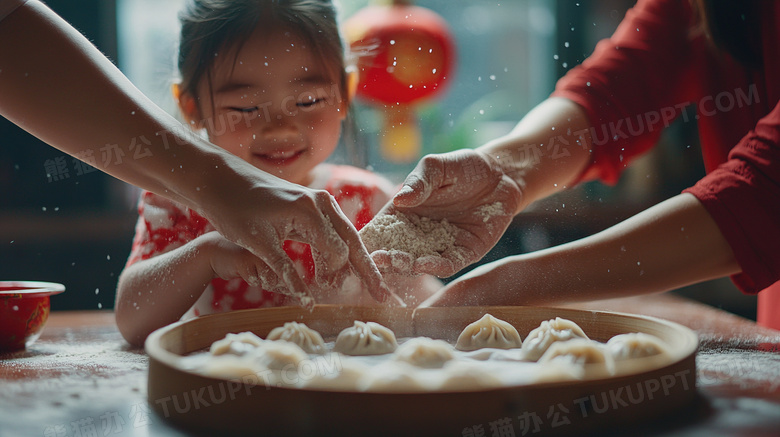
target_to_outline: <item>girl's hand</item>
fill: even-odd
[[[199,250],[205,253],[214,276],[227,280],[239,278],[254,286],[259,286],[264,289],[289,295],[290,293],[267,264],[262,260],[253,255],[250,251],[228,240],[217,231],[212,231],[201,236],[194,240]]]
[[[416,259],[410,254],[401,250],[386,250],[371,246],[370,242],[366,243],[372,258],[382,272],[413,274],[430,274],[440,277],[448,277],[482,258],[497,242],[510,224],[521,202],[522,191],[516,182],[503,172],[496,161],[482,152],[471,149],[424,157],[405,181],[403,187],[377,216],[400,212],[409,216],[425,217],[438,221],[445,219],[456,228],[454,250],[448,251],[439,256],[424,256]]]
[[[264,261],[256,257],[248,250],[228,240],[217,231],[213,231],[199,237],[195,240],[199,250],[205,253],[214,276],[227,280],[240,278],[253,286],[257,286],[269,291],[286,295],[292,295],[284,282],[280,281],[278,277]],[[342,303],[368,305],[376,304],[376,300],[362,287],[360,279],[352,272],[345,272],[344,276],[339,278],[338,287],[330,284],[317,284],[312,290],[312,299],[301,302],[306,305],[316,303]],[[390,303],[404,306],[394,294]]]

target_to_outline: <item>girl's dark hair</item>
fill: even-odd
[[[346,97],[347,78],[344,68],[344,45],[340,35],[336,17],[336,11],[330,0],[189,0],[180,14],[181,30],[177,63],[181,81],[178,89],[195,97],[198,84],[205,76],[211,90],[211,69],[215,58],[232,52],[235,57],[253,32],[260,26],[275,30],[282,27],[298,34],[308,45],[339,85],[343,96]]]
[[[691,0],[702,29],[715,48],[729,54],[743,65],[750,68],[760,68],[763,63],[761,49],[760,18],[757,6],[759,2],[752,0]]]

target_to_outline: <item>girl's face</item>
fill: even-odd
[[[240,49],[234,63],[233,52],[219,53],[213,61],[211,91],[205,77],[198,85],[198,95],[202,97],[195,107],[200,118],[187,117],[198,122],[207,130],[210,141],[245,160],[260,169],[294,183],[309,185],[313,168],[327,159],[336,148],[348,105],[348,97],[343,95],[333,72],[326,69],[301,38],[289,30],[281,29],[274,32],[254,32]]]

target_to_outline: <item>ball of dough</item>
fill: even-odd
[[[557,318],[542,322],[539,326],[530,332],[522,346],[526,359],[537,361],[547,350],[553,343],[557,342],[570,340],[576,338],[580,338],[589,339],[578,325],[572,321],[558,317]]]
[[[505,321],[496,318],[489,314],[485,314],[481,319],[468,325],[460,334],[456,344],[455,348],[462,351],[471,351],[483,348],[494,348],[505,349],[518,348],[522,346],[522,340],[518,332],[512,325]]]
[[[246,331],[248,332],[234,333],[228,333],[226,337],[213,343],[210,348],[210,353],[215,356],[227,354],[241,356],[251,351],[260,346],[263,341],[262,339],[253,333]]]
[[[436,340],[426,337],[418,337],[409,340],[399,346],[393,355],[393,359],[406,362],[419,367],[428,368],[440,368],[447,362],[454,359],[453,347],[445,341],[441,340]]]
[[[293,321],[285,323],[282,327],[275,328],[267,335],[267,340],[283,340],[297,345],[307,353],[316,354],[324,354],[326,350],[324,341],[321,335],[304,324]]]
[[[398,345],[394,333],[386,327],[374,322],[369,322],[355,321],[353,326],[342,330],[337,337],[334,347],[334,351],[342,353],[346,355],[380,355],[390,353],[396,350]]]

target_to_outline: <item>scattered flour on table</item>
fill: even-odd
[[[445,219],[440,221],[432,220],[427,217],[419,217],[398,212],[392,214],[385,214],[376,217],[360,231],[361,238],[370,252],[378,250],[394,250],[406,252],[417,258],[430,255],[437,256],[453,251],[455,246],[457,227],[451,224]]]
[[[780,386],[780,353],[780,336],[758,336],[747,338],[725,338],[704,333],[700,338],[700,347],[696,357],[696,364],[698,377],[697,384],[703,387],[733,384],[737,384],[744,389],[755,389],[764,390],[768,393]]]

